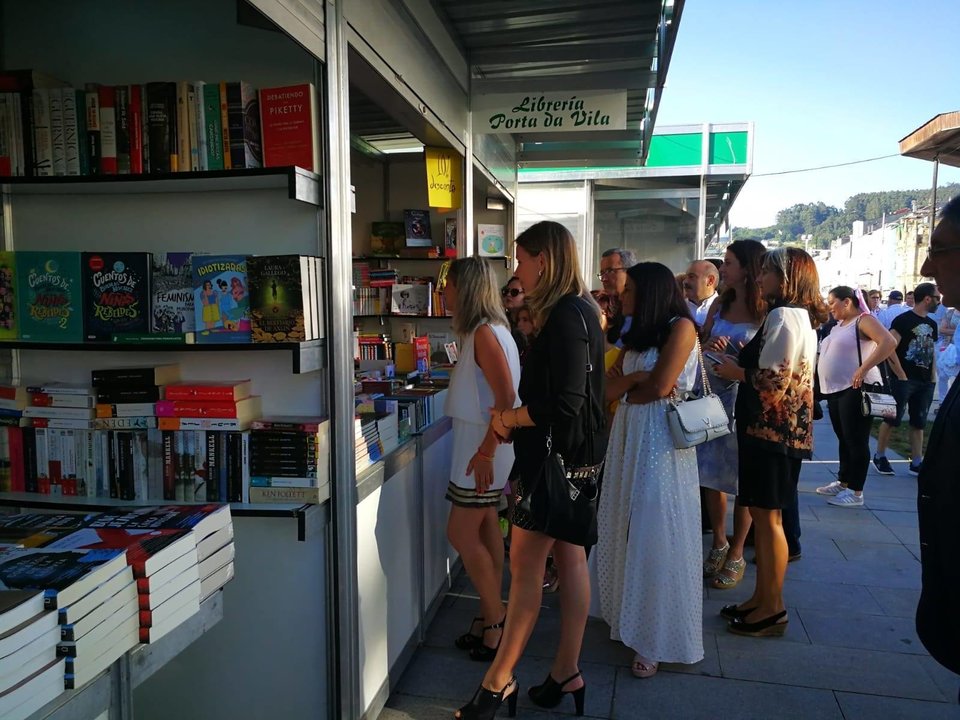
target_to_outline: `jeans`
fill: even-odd
[[[869,441],[873,418],[862,415],[861,394],[859,390],[852,387],[838,393],[831,394],[827,399],[831,423],[839,441],[839,465],[838,480],[856,492],[863,490],[870,462]]]

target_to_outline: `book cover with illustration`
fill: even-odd
[[[445,219],[444,228],[444,256],[455,258],[457,255],[458,222],[456,217],[449,217]]]
[[[478,224],[477,228],[478,250],[478,255],[489,257],[503,257],[505,254],[506,243],[505,238],[506,229],[504,225],[494,224]]]
[[[3,250],[0,254],[0,339],[14,339],[18,337],[18,330],[17,319],[18,315],[15,256],[13,252]]]
[[[256,343],[301,342],[313,338],[307,336],[307,325],[313,325],[310,321],[311,306],[309,298],[310,266],[309,257],[300,255],[276,255],[272,256],[251,256],[247,263],[249,283],[250,309],[252,340]]]
[[[84,252],[81,256],[84,308],[84,338],[89,341],[110,341],[114,332],[148,332],[150,324],[150,288],[151,254],[142,252]]]
[[[316,172],[319,168],[316,93],[313,84],[307,83],[299,85],[262,89],[259,95],[260,126],[262,134],[263,154],[263,167],[270,167],[294,165]]]
[[[430,247],[433,245],[430,221],[430,215],[428,210],[407,209],[404,212],[404,221],[406,241],[406,247]]]
[[[404,223],[398,222],[379,221],[371,223],[371,255],[392,255],[398,253],[400,249],[404,247],[405,235]]]
[[[177,334],[192,332],[196,329],[191,257],[193,253],[187,252],[154,253],[152,265],[152,314],[150,331],[154,333]]]
[[[82,342],[83,336],[80,252],[18,251],[16,255],[16,283],[19,290],[18,299],[20,338],[26,340],[56,342]]]
[[[194,305],[197,341],[201,343],[242,343],[251,342],[250,302],[247,284],[247,255],[212,255],[208,256],[196,256],[192,257]]]

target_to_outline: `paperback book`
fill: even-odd
[[[198,343],[242,343],[251,341],[250,303],[247,285],[247,257],[243,255],[223,255],[219,256],[194,256],[192,260],[195,319]]]
[[[13,252],[3,251],[0,255],[0,339],[15,339],[18,335],[17,315],[18,317],[15,256]]]
[[[156,333],[177,334],[194,331],[196,327],[191,261],[192,253],[188,252],[154,253],[152,260],[152,314],[150,331]]]
[[[257,343],[300,342],[313,338],[308,336],[307,329],[312,327],[311,315],[313,310],[309,292],[311,267],[309,257],[300,255],[277,255],[273,256],[255,256],[248,258],[248,267],[252,340]]]
[[[80,342],[83,338],[82,298],[81,288],[80,252],[17,251],[16,258],[20,337],[24,340],[59,342]]]
[[[109,341],[114,332],[148,332],[150,325],[150,287],[151,253],[132,252],[128,253],[100,253],[84,252],[81,257],[84,306],[84,337],[90,341]]]
[[[404,211],[404,222],[406,237],[406,247],[429,247],[433,245],[430,221],[430,215],[428,210],[408,209]]]

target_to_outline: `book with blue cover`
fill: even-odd
[[[130,573],[131,582],[134,576],[127,564],[125,549],[97,549],[91,550],[35,548],[14,548],[0,554],[0,589],[31,589],[44,591],[44,609],[56,609],[70,605],[94,590],[103,582],[122,572]]]
[[[218,255],[202,256],[196,255],[192,257],[193,277],[194,307],[196,327],[196,338],[198,343],[250,343],[251,337],[250,303],[247,279],[247,255]]]

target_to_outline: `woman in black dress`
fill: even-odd
[[[521,281],[538,333],[525,360],[518,391],[523,404],[514,410],[492,413],[491,425],[499,437],[514,441],[516,458],[511,480],[517,501],[510,554],[512,579],[505,628],[497,655],[471,702],[455,715],[465,720],[491,718],[505,699],[513,716],[519,687],[513,673],[538,618],[542,597],[543,567],[551,550],[560,574],[561,628],[557,653],[546,681],[528,691],[532,702],[542,707],[555,707],[565,694],[573,694],[577,713],[582,716],[585,687],[578,663],[589,607],[589,580],[584,547],[555,539],[545,534],[533,514],[521,509],[546,456],[548,431],[552,439],[552,451],[563,456],[567,469],[599,467],[607,450],[604,410],[604,347],[598,308],[581,276],[575,242],[568,230],[556,222],[541,221],[516,238],[517,276]],[[587,354],[593,369],[586,370]]]

